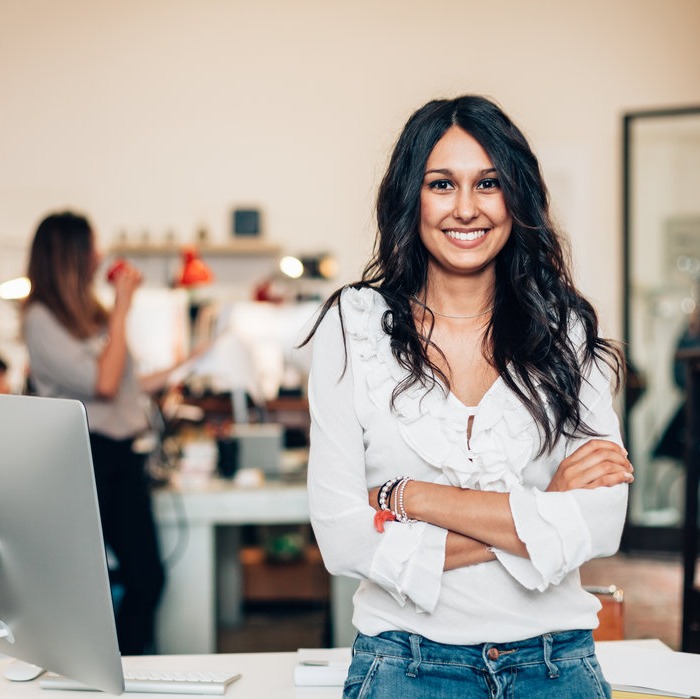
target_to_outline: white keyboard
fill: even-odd
[[[240,673],[228,672],[192,672],[140,671],[124,669],[125,692],[190,694],[191,695],[223,695],[230,684],[241,677]],[[40,679],[40,686],[44,689],[69,690],[90,690],[86,686],[63,676],[52,673],[48,673]]]

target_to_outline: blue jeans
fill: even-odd
[[[415,634],[391,631],[374,636],[358,635],[353,646],[353,656],[343,694],[344,699],[477,699],[611,699],[611,689],[603,676],[595,655],[591,631],[572,631],[550,634],[510,643],[490,643],[460,646],[436,643]]]

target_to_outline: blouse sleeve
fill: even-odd
[[[27,311],[24,321],[24,337],[29,357],[31,374],[37,382],[53,388],[52,394],[64,396],[68,395],[85,400],[94,398],[98,372],[98,356],[93,345],[88,342],[79,340],[70,334],[47,308],[34,303]]]
[[[626,513],[628,488],[627,483],[616,486],[574,490],[566,492],[543,492],[536,488],[519,487],[510,493],[510,503],[517,533],[526,546],[530,558],[523,558],[496,549],[497,558],[516,579],[527,588],[543,591],[550,585],[558,584],[569,573],[590,559],[613,555],[619,546]],[[603,438],[622,444],[617,416],[614,410],[610,385],[610,373],[606,365],[593,361],[580,393],[584,422]],[[570,455],[591,437],[568,440],[565,456]]]
[[[422,522],[407,524],[386,522],[384,533],[378,533],[373,526],[374,509],[368,503],[363,430],[355,411],[353,370],[349,349],[346,355],[338,309],[334,307],[326,316],[316,332],[309,382],[311,429],[308,481],[311,521],[326,566],[330,573],[371,580],[386,590],[403,606],[410,600],[420,612],[433,612],[439,595],[444,563],[446,530]]]

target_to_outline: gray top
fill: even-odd
[[[133,359],[128,352],[119,392],[112,400],[98,398],[95,391],[98,373],[98,358],[108,338],[105,332],[83,340],[74,337],[42,303],[33,303],[27,310],[24,321],[24,337],[29,355],[31,380],[39,396],[77,399],[85,405],[90,431],[116,439],[127,439],[135,436],[148,427],[148,421],[145,409],[142,404],[143,396],[135,371]]]

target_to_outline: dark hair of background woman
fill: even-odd
[[[38,226],[31,248],[28,269],[28,276],[31,282],[31,291],[25,302],[25,308],[35,301],[45,305],[74,336],[84,339],[96,333],[107,320],[107,313],[94,294],[92,287],[95,260],[94,255],[94,238],[92,229],[86,217],[70,212],[62,212],[49,215]]]
[[[435,145],[450,127],[456,124],[476,139],[488,154],[498,174],[506,205],[513,219],[512,233],[496,260],[495,307],[484,338],[485,353],[510,389],[514,391],[538,424],[542,437],[541,452],[551,449],[560,436],[595,435],[584,421],[578,397],[582,381],[582,369],[595,360],[603,360],[615,372],[619,389],[624,363],[621,351],[610,341],[598,337],[598,319],[592,305],[575,289],[561,241],[550,217],[548,195],[537,160],[522,133],[494,103],[481,96],[465,96],[450,100],[434,100],[412,114],[396,144],[387,171],[380,185],[377,201],[378,232],[373,255],[363,273],[362,280],[349,286],[374,288],[384,297],[389,309],[383,317],[384,330],[390,335],[393,356],[410,374],[394,389],[394,397],[416,383],[431,387],[438,377],[449,391],[449,380],[427,355],[434,318],[425,337],[415,327],[410,298],[421,291],[427,280],[428,254],[419,237],[420,197],[426,162]],[[579,319],[586,333],[581,358],[570,336],[571,319]],[[305,343],[309,341],[326,312],[340,300],[341,288],[329,298]]]

